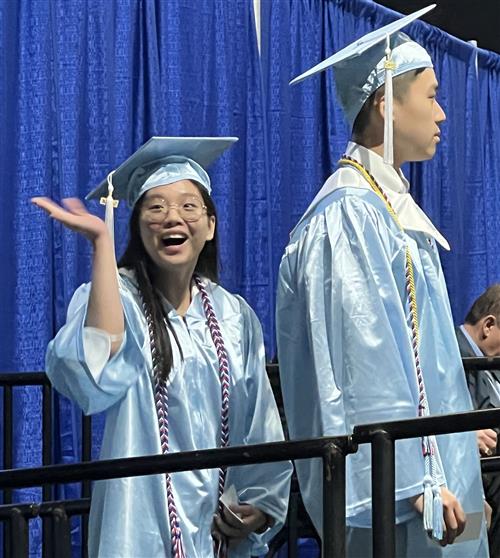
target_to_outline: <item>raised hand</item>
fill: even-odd
[[[68,228],[84,236],[93,243],[92,281],[85,324],[102,330],[111,335],[122,335],[124,331],[124,316],[120,298],[114,249],[111,237],[103,220],[87,211],[86,207],[79,199],[73,198],[63,199],[60,205],[48,198],[42,197],[32,198],[32,203],[47,212],[51,218],[55,219]],[[112,342],[110,357],[117,351],[122,341]]]
[[[77,198],[66,198],[62,200],[62,205],[60,205],[49,198],[45,197],[35,197],[31,200],[33,204],[47,212],[51,218],[55,219],[68,228],[84,236],[93,243],[101,237],[109,234],[106,226],[103,220],[96,216],[88,212],[84,204]]]

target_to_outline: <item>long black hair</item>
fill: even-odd
[[[153,356],[153,368],[159,367],[161,379],[167,379],[173,364],[173,353],[168,330],[169,328],[177,341],[175,333],[163,308],[159,294],[154,285],[155,265],[145,250],[140,234],[139,219],[141,207],[144,196],[136,203],[131,216],[129,226],[129,241],[124,253],[118,263],[118,267],[134,270],[139,290],[143,300],[147,321],[151,320],[152,341],[155,347],[159,348]],[[217,219],[215,206],[207,190],[195,182],[193,182],[200,194],[206,207],[207,217],[215,217],[216,221],[213,239],[206,242],[199,256],[195,269],[196,274],[206,277],[214,282],[218,282],[218,271],[219,263],[218,258]],[[178,344],[182,356],[182,348]]]

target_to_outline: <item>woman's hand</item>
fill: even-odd
[[[103,220],[93,214],[89,213],[83,203],[78,198],[67,198],[62,200],[62,206],[46,197],[35,197],[30,201],[35,205],[48,213],[50,217],[54,218],[68,228],[84,236],[93,243],[98,239],[108,234],[107,228]]]
[[[227,539],[229,546],[236,546],[252,532],[257,532],[270,525],[268,516],[263,512],[254,506],[247,504],[231,505],[230,510],[240,517],[241,521],[233,517],[230,514],[222,512],[222,517],[218,514],[214,516],[213,533],[216,538],[222,537]]]
[[[120,298],[115,255],[111,237],[103,220],[96,216],[89,213],[84,205],[78,198],[68,198],[62,200],[62,206],[46,197],[32,197],[32,203],[47,212],[50,216],[58,221],[68,228],[86,237],[93,245],[93,255],[91,288],[85,321],[85,325],[100,329],[111,335],[122,335],[125,328],[123,309]],[[114,341],[111,346],[110,359],[120,346],[122,341]]]
[[[493,455],[496,451],[497,439],[497,435],[494,429],[483,429],[476,432],[477,439],[479,451],[481,455],[485,456],[489,456]]]
[[[453,493],[444,487],[441,487],[441,496],[443,504],[443,510],[444,532],[443,538],[439,541],[442,547],[454,542],[455,538],[459,536],[464,531],[466,523],[466,515],[460,503]],[[417,511],[422,515],[424,503],[423,494],[421,494],[413,499],[413,504]]]

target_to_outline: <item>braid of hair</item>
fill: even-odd
[[[168,403],[168,397],[167,380],[163,366],[163,360],[157,342],[157,336],[155,330],[155,322],[149,305],[142,296],[142,307],[146,320],[150,342],[150,346],[152,361],[152,370],[154,389],[155,406],[158,420],[161,450],[164,455],[169,453]],[[165,477],[169,523],[171,535],[171,549],[173,558],[186,558],[179,518],[175,501],[171,476],[167,473]],[[167,330],[165,335],[169,336]]]
[[[135,266],[138,285],[143,303],[143,309],[149,318],[151,325],[151,329],[149,329],[150,339],[154,341],[156,353],[155,357],[157,360],[157,371],[162,378],[166,379],[173,365],[173,356],[170,338],[167,330],[172,330],[171,325],[167,315],[163,312],[161,303],[157,294],[152,285],[148,271],[146,261],[140,260]]]

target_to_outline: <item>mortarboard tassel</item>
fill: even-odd
[[[115,251],[114,236],[114,210],[118,205],[118,200],[113,199],[113,194],[114,188],[112,182],[112,175],[114,174],[114,170],[108,174],[107,178],[108,188],[108,194],[106,198],[102,197],[100,201],[101,204],[105,205],[105,223],[108,229],[112,244],[113,248],[113,252]]]
[[[433,487],[433,537],[438,540],[442,539],[444,534],[443,531],[443,506],[440,488],[439,484],[434,484]]]
[[[424,528],[427,532],[432,533],[433,529],[433,502],[432,481],[432,477],[429,475],[425,475],[423,483],[424,487],[423,506],[423,524]]]
[[[385,74],[385,88],[384,123],[384,161],[386,164],[393,165],[393,106],[393,72],[395,69],[395,65],[391,58],[390,35],[386,35],[386,47],[385,51],[386,59],[384,64]]]

